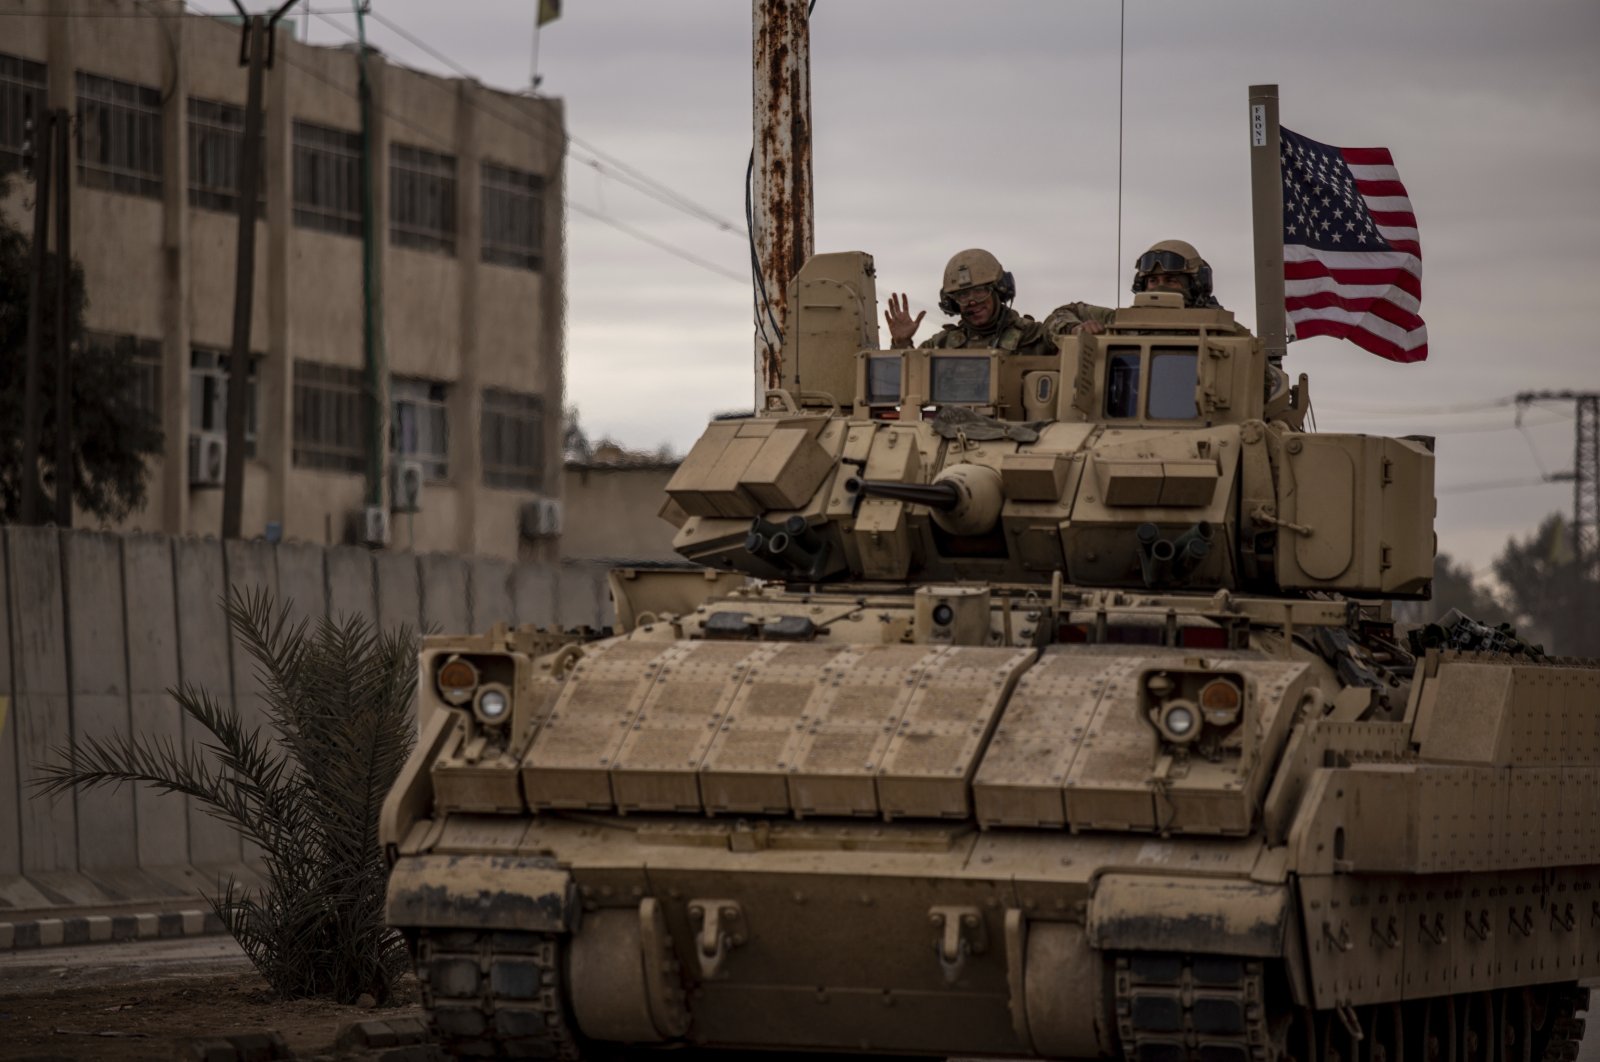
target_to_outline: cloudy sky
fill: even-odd
[[[1124,11],[1116,0],[819,0],[811,23],[817,249],[865,249],[877,258],[881,302],[890,290],[907,290],[929,333],[943,318],[932,306],[944,258],[964,246],[988,246],[1018,275],[1018,308],[1041,317],[1062,300],[1127,301],[1128,260],[1154,240],[1176,236],[1195,242],[1214,267],[1221,301],[1253,323],[1246,97],[1250,83],[1279,84],[1283,125],[1328,144],[1390,147],[1420,220],[1431,359],[1422,365],[1392,365],[1349,344],[1319,337],[1291,347],[1288,368],[1308,373],[1322,430],[1437,434],[1440,545],[1483,570],[1508,536],[1571,504],[1571,484],[1538,484],[1539,475],[1572,467],[1572,403],[1530,407],[1518,428],[1509,397],[1523,389],[1600,388],[1600,333],[1593,321],[1600,267],[1600,4],[1592,0],[1340,0],[1127,0],[1120,251],[1118,255],[1119,32]],[[688,447],[711,412],[750,404],[752,333],[741,190],[750,138],[750,4],[744,0],[566,0],[564,16],[544,29],[538,64],[544,92],[564,98],[574,148],[568,167],[568,394],[588,430],[636,448]],[[508,0],[375,0],[371,39],[395,61],[446,74],[446,65],[390,28],[399,26],[487,84],[518,91],[530,82],[533,3]],[[586,163],[590,148],[631,165],[734,225],[734,233],[649,198]],[[591,217],[599,213],[718,268],[708,270]],[[311,19],[310,41],[341,43],[348,16]]]

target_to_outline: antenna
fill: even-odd
[[[1118,138],[1117,242],[1116,261],[1114,269],[1114,293],[1109,305],[1116,306],[1120,302],[1120,271],[1122,267],[1123,168],[1124,115],[1125,52],[1126,0],[1119,2],[1120,19],[1119,44]]]

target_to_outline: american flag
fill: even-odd
[[[1421,250],[1414,212],[1387,148],[1340,148],[1326,145],[1280,127],[1281,167],[1283,182],[1286,308],[1297,338],[1326,335],[1347,339],[1375,354],[1399,362],[1421,361],[1427,357],[1427,330],[1420,316]]]

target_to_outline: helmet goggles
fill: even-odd
[[[1141,255],[1136,262],[1137,273],[1142,275],[1156,272],[1185,273],[1190,272],[1188,260],[1181,254],[1168,250],[1150,250]]]
[[[978,305],[985,301],[992,293],[995,287],[991,284],[982,284],[961,289],[948,293],[948,297],[958,305]]]

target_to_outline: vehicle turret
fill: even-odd
[[[1150,590],[1326,591],[1404,597],[1428,593],[1433,561],[1431,439],[1308,432],[1309,382],[1291,383],[1226,309],[1187,309],[1175,293],[1145,292],[1101,334],[1060,337],[1057,355],[1025,357],[993,349],[858,349],[873,298],[873,268],[865,253],[814,257],[796,280],[785,351],[790,387],[770,390],[756,414],[713,423],[668,485],[668,515],[681,522],[674,546],[691,561],[764,578],[817,584],[962,579],[1047,583],[1058,570],[1073,585]],[[792,525],[777,552],[762,527]]]

